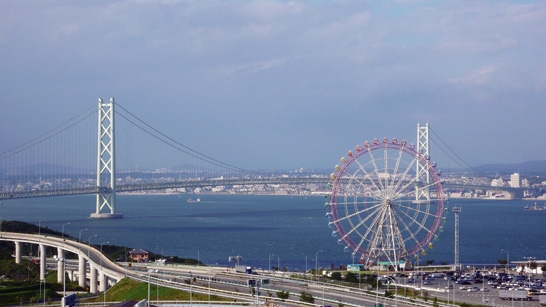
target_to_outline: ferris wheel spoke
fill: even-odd
[[[415,216],[417,215],[414,215],[413,217],[408,214],[402,213],[406,218],[410,220],[412,225],[413,224],[418,225],[419,228],[412,233],[418,233],[422,230],[424,230],[428,233],[430,233],[431,229],[425,225],[425,223],[428,218],[429,217],[434,216],[436,215],[433,215],[428,212],[416,210],[416,212],[420,213],[422,217],[419,221]],[[409,227],[409,226],[404,219],[400,219],[401,222]]]
[[[416,159],[412,159],[400,177],[400,179],[397,184],[396,186],[396,190],[395,194],[398,198],[404,195],[403,193],[400,193],[405,190],[417,180],[415,177],[404,184],[406,178],[410,178],[408,175],[409,171],[413,168],[416,163]]]
[[[360,220],[356,225],[352,224],[352,222],[350,219],[351,228],[349,231],[345,232],[344,236],[340,239],[344,239],[350,235],[355,231],[361,226],[365,223],[371,218],[375,216],[377,216],[377,212],[381,210],[381,208],[380,206],[376,206],[372,212],[364,219]],[[367,229],[367,233],[370,231],[371,227],[368,227]],[[368,236],[366,235],[362,236],[364,237]],[[373,226],[373,221],[372,224]]]
[[[382,189],[375,181],[371,175],[367,170],[366,171],[365,165],[361,164],[359,160],[357,159],[356,158],[354,162],[358,165],[359,170],[365,175],[363,179],[365,180],[359,180],[353,173],[353,178],[359,183],[360,183],[362,187],[366,187],[366,182],[369,181],[376,191],[381,191]]]
[[[392,176],[388,176],[393,178],[391,180],[392,184],[388,185],[390,188],[388,191],[389,195],[393,195],[397,194],[395,192],[400,183],[401,179],[397,179],[398,175],[398,170],[400,166],[400,162],[402,161],[402,156],[403,152],[401,147],[398,151],[397,159],[396,160],[395,165],[392,172]]]
[[[345,239],[346,238],[354,232],[361,226],[365,224],[371,218],[380,215],[376,212],[381,211],[381,206],[377,206],[374,211],[369,214],[366,218],[359,221],[356,225],[352,224],[352,220],[351,223],[351,229],[344,234],[341,238],[341,239]],[[367,227],[366,233],[361,237],[364,239],[368,237],[369,233],[372,228],[373,227]],[[375,221],[372,221],[370,225],[374,225]],[[361,243],[356,246],[360,247]]]
[[[371,149],[372,148],[368,148],[368,152],[370,159],[370,164],[373,166],[374,172],[377,176],[377,181],[379,184],[380,188],[377,189],[379,190],[384,190],[385,187],[382,184],[382,182],[379,177],[380,172],[377,166],[376,160]],[[370,178],[370,180],[374,180],[372,179]]]
[[[375,210],[378,207],[377,204],[373,206],[365,209],[363,210],[353,212],[355,213],[349,214],[347,215],[342,218],[332,221],[332,223],[335,222],[339,222],[350,219],[353,217],[357,216],[360,214],[365,213],[369,211]]]
[[[408,237],[406,238],[404,243],[409,242],[407,241],[412,241],[415,246],[419,246],[420,249],[423,249],[423,247],[420,240],[416,237],[416,233],[417,235],[418,231],[412,231],[412,230],[408,224],[403,220],[400,220],[399,223],[403,225],[404,225],[404,232],[407,233],[408,233]]]
[[[362,235],[360,240],[357,246],[360,247],[367,241],[369,242],[369,245],[372,245],[372,242],[377,240],[378,238],[379,232],[373,227],[367,227],[366,232]],[[378,214],[375,214],[372,222],[371,225],[379,225],[381,217],[382,217],[380,213],[376,213]],[[367,249],[369,252],[372,248],[368,247]]]

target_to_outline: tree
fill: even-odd
[[[283,301],[286,299],[288,299],[290,294],[288,291],[278,291],[280,292],[276,292],[277,297]]]
[[[354,283],[358,283],[358,279],[357,274],[356,274],[352,272],[347,272],[346,276],[345,277],[345,281]]]
[[[332,280],[336,280],[338,281],[342,280],[342,277],[341,272],[332,272],[331,277]]]
[[[315,300],[312,294],[310,293],[305,292],[301,292],[300,295],[300,301],[308,303],[314,304]]]
[[[430,295],[428,291],[424,291],[423,294],[423,295],[425,302],[427,302]]]

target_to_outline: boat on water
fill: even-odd
[[[196,199],[188,198],[187,201],[189,203],[196,203],[201,201],[199,197]]]
[[[542,210],[546,210],[546,204],[542,206],[537,206],[537,204],[535,201],[534,206],[530,206],[526,205],[524,208],[524,210],[535,210],[539,211]]]

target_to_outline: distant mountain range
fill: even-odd
[[[503,173],[513,173],[517,172],[519,173],[538,174],[542,174],[546,173],[546,160],[542,160],[540,161],[529,161],[520,163],[506,164],[487,164],[478,166],[473,168],[473,170],[479,173],[490,173],[494,172]]]

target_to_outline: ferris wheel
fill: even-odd
[[[365,142],[363,147],[357,145],[355,151],[349,151],[346,157],[341,158],[340,165],[336,165],[335,172],[330,175],[330,187],[329,200],[325,204],[329,221],[329,227],[333,228],[333,236],[338,238],[338,243],[345,246],[345,251],[352,253],[353,257],[360,256],[360,263],[367,267],[385,262],[397,269],[402,262],[410,261],[410,255],[426,254],[426,249],[433,249],[432,241],[438,239],[438,233],[443,230],[447,208],[444,209],[444,195],[439,173],[435,169],[435,164],[430,162],[428,157],[419,150],[403,141],[399,143],[396,139],[389,140],[385,137],[382,142],[376,139],[371,143]]]

